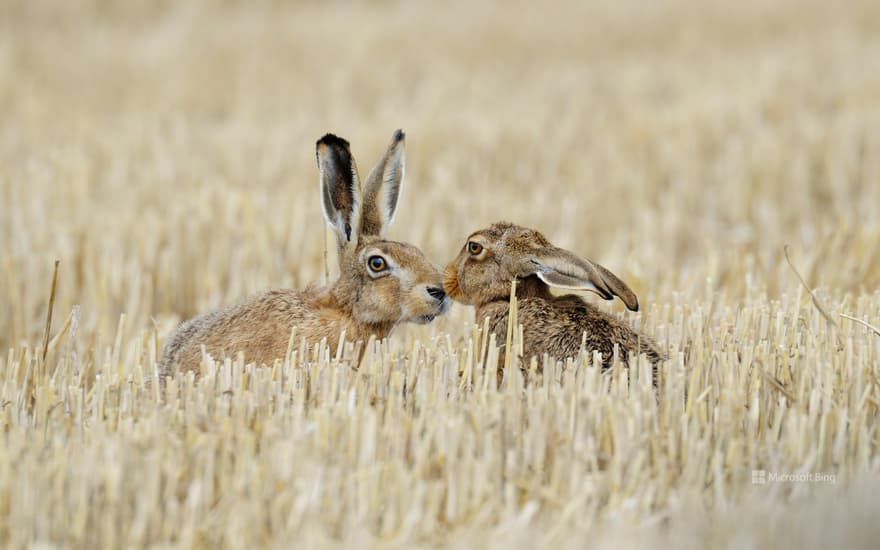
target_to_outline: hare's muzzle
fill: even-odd
[[[419,314],[414,315],[411,320],[420,324],[425,324],[431,322],[438,316],[443,314],[448,309],[450,302],[444,290],[439,286],[424,286],[424,291],[427,295],[428,300],[421,300],[420,306],[418,306]]]
[[[448,297],[454,300],[461,300],[463,296],[459,283],[458,274],[455,261],[447,266],[444,272],[444,277],[443,288]]]
[[[446,299],[446,294],[442,287],[428,287],[426,290],[429,295],[433,298],[438,301],[442,301]]]

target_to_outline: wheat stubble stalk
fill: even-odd
[[[49,348],[49,342],[51,331],[51,326],[56,294],[58,270],[60,262],[59,260],[55,260],[53,269],[53,273],[46,313],[45,329],[43,335],[43,341],[41,349],[41,363],[45,363]]]

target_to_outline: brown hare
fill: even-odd
[[[488,316],[490,329],[496,336],[496,342],[504,342],[507,328],[511,281],[517,279],[518,316],[523,328],[523,359],[529,362],[532,356],[541,359],[545,353],[558,361],[578,355],[585,341],[586,350],[602,353],[603,367],[611,366],[615,343],[620,359],[626,364],[630,355],[644,353],[654,365],[666,357],[652,339],[638,333],[621,321],[573,294],[554,296],[550,291],[550,286],[565,289],[593,291],[608,301],[618,296],[630,310],[638,311],[638,299],[629,287],[606,268],[553,245],[538,231],[505,222],[498,222],[471,235],[460,253],[446,268],[444,288],[449,297],[459,302],[476,306],[476,319],[479,324]]]
[[[347,340],[354,341],[386,337],[399,322],[428,323],[446,310],[449,302],[442,288],[442,274],[414,245],[384,239],[383,235],[395,212],[404,175],[405,153],[403,132],[398,129],[384,155],[368,175],[363,188],[346,140],[331,134],[324,135],[316,144],[323,212],[336,234],[340,273],[337,279],[325,287],[314,283],[301,291],[284,289],[268,291],[240,304],[199,316],[181,324],[169,338],[160,361],[160,374],[167,377],[176,368],[199,372],[202,345],[215,359],[243,352],[246,362],[269,363],[285,356],[292,328],[312,346],[325,338],[331,349],[335,348],[343,329]]]

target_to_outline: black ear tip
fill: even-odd
[[[320,147],[322,145],[334,147],[341,147],[345,149],[349,149],[349,142],[346,140],[331,133],[327,133],[321,138],[316,142],[316,147]]]
[[[395,143],[398,142],[403,141],[405,138],[405,134],[402,129],[398,129],[394,132],[393,136],[393,140]]]

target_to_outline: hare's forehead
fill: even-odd
[[[484,246],[488,245],[513,252],[520,251],[527,251],[548,245],[549,241],[539,232],[531,229],[518,226],[509,225],[502,227],[495,225],[489,228],[476,232],[470,236],[470,240],[480,241]]]

